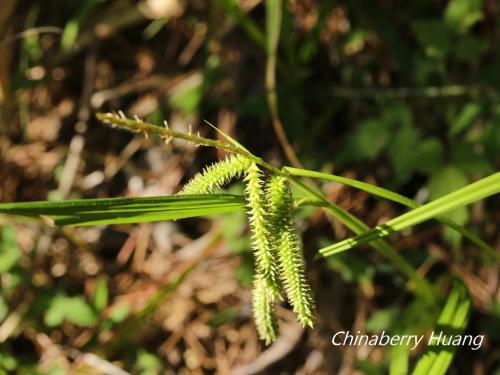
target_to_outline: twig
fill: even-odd
[[[41,26],[39,27],[29,28],[4,39],[0,44],[0,48],[2,48],[13,42],[17,40],[35,35],[50,33],[55,34],[62,34],[62,29],[58,27],[52,26]]]
[[[283,149],[286,157],[292,165],[302,169],[302,165],[289,141],[283,128],[279,113],[276,90],[276,75],[277,53],[281,24],[282,5],[281,1],[274,1],[276,19],[271,25],[269,21],[267,26],[272,26],[274,30],[267,30],[271,35],[270,40],[268,40],[268,55],[266,65],[265,84],[266,82],[267,99],[270,111],[273,127],[279,142]]]
[[[350,99],[383,98],[429,98],[452,97],[462,96],[477,92],[483,89],[492,89],[481,85],[475,84],[473,85],[449,85],[445,86],[415,87],[383,88],[362,88],[340,87],[333,88],[331,92],[333,96]]]
[[[76,125],[76,130],[78,133],[71,140],[69,148],[69,154],[64,166],[62,175],[58,189],[62,197],[66,197],[69,193],[73,184],[77,171],[83,149],[85,144],[85,140],[83,135],[86,130],[88,120],[90,116],[90,99],[94,85],[94,79],[97,55],[97,51],[94,46],[89,52],[86,58],[82,92],[78,114],[78,122]]]

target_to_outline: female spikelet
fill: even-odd
[[[231,155],[226,159],[210,166],[204,169],[204,171],[195,175],[181,191],[179,194],[208,194],[212,193],[226,184],[233,178],[241,177],[250,165],[251,161],[246,157],[239,155]]]
[[[297,314],[299,322],[304,326],[308,325],[312,327],[314,318],[314,303],[310,288],[305,277],[305,268],[301,242],[295,228],[293,213],[293,202],[288,180],[281,176],[273,176],[268,184],[269,224],[271,236],[273,237],[272,242],[276,244],[280,269],[280,276],[290,302],[295,313]]]

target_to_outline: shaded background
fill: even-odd
[[[430,307],[413,296],[411,287],[391,263],[366,246],[322,261],[311,260],[317,249],[353,234],[315,209],[299,210],[297,224],[303,235],[308,271],[318,305],[318,318],[314,330],[298,328],[286,305],[279,309],[284,339],[265,354],[252,322],[249,287],[254,273],[244,214],[235,214],[209,219],[85,228],[51,228],[40,223],[0,216],[0,344],[0,373],[135,373],[251,373],[259,371],[275,374],[385,374],[390,356],[387,348],[331,347],[331,335],[342,329],[375,333],[384,330],[395,333],[408,328],[426,333],[435,321],[453,279],[460,278],[470,290],[474,308],[467,333],[488,335],[480,351],[461,348],[450,369],[451,374],[491,374],[499,371],[500,314],[498,265],[487,264],[476,247],[433,222],[391,238],[397,250],[437,287],[443,299]],[[53,199],[162,195],[172,194],[206,165],[225,156],[215,150],[175,141],[167,145],[101,125],[94,118],[95,111],[121,111],[160,125],[166,120],[172,129],[214,137],[218,136],[203,120],[210,121],[275,166],[287,164],[266,99],[266,6],[260,0],[175,1],[77,0],[2,0],[0,16],[0,202]],[[304,167],[342,175],[385,186],[424,203],[499,169],[500,141],[500,73],[498,3],[488,0],[460,0],[421,2],[377,1],[311,1],[284,1],[277,61],[278,115],[290,143]],[[404,212],[400,207],[337,184],[329,183],[320,186],[328,197],[372,226]],[[494,197],[448,214],[457,222],[465,225],[498,249],[499,199]],[[229,190],[240,194],[243,188],[236,182]],[[413,364],[425,347],[412,352]]]

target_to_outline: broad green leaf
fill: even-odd
[[[327,260],[327,266],[331,269],[337,271],[340,275],[345,283],[352,283],[354,282],[360,284],[369,283],[375,272],[375,267],[369,264],[355,252],[347,252],[335,257],[329,257]]]
[[[411,176],[415,167],[415,159],[416,155],[415,150],[417,147],[419,139],[419,135],[416,129],[411,125],[403,125],[394,133],[389,144],[388,152],[394,171],[394,179],[397,184],[400,184],[408,180]]]
[[[450,147],[450,163],[463,171],[474,176],[477,175],[485,175],[493,173],[494,169],[489,161],[485,157],[483,148],[479,144],[475,144],[471,142],[461,141],[459,140],[454,142]]]
[[[58,295],[53,298],[45,314],[44,321],[46,325],[52,327],[61,324],[65,319],[70,322],[80,326],[90,326],[97,323],[97,317],[94,311],[81,296],[70,297],[62,295]]]
[[[327,256],[350,249],[356,246],[385,237],[391,233],[413,226],[422,222],[439,216],[449,211],[495,194],[500,193],[500,172],[498,172],[471,184],[465,187],[413,210],[387,222],[361,235],[341,241],[333,245],[324,248],[320,250],[320,254]]]
[[[350,161],[357,161],[376,158],[386,145],[390,138],[390,131],[386,123],[380,118],[366,119],[358,125],[354,133],[349,135],[346,140],[346,144],[342,149],[337,158],[339,162]]]
[[[420,20],[412,23],[412,28],[417,40],[424,48],[426,55],[433,58],[444,59],[448,54],[451,47],[451,34],[445,25],[439,20],[428,19],[430,20]]]
[[[209,195],[191,195],[156,197],[134,198],[110,198],[49,202],[45,201],[35,202],[6,203],[0,204],[0,212],[26,216],[45,216],[53,220],[56,225],[90,225],[136,223],[169,220],[225,213],[244,210],[245,200],[240,196],[225,194],[211,194]]]
[[[442,332],[445,335],[461,335],[466,329],[469,317],[471,306],[471,302],[464,285],[457,285],[451,292],[438,320],[436,329],[433,331],[437,335]],[[427,374],[438,375],[445,374],[456,352],[456,347],[450,346],[437,345],[436,340],[433,340],[428,347],[424,355],[418,362],[412,375],[429,375]]]
[[[445,11],[444,18],[447,26],[457,33],[464,33],[472,26],[484,17],[482,10],[483,6],[483,0],[450,0]]]
[[[485,40],[476,38],[471,35],[463,35],[459,40],[457,44],[454,49],[454,55],[458,61],[463,62],[469,63],[475,61],[480,61],[484,53],[489,50],[489,42]]]
[[[358,189],[379,197],[393,201],[414,209],[420,207],[418,203],[410,199],[399,194],[383,188],[356,180],[339,176],[324,173],[289,167],[285,167],[284,170],[292,175],[297,176],[319,179],[341,183]],[[496,257],[495,251],[485,242],[473,233],[457,223],[449,217],[443,216],[439,216],[435,219],[446,225],[450,228],[461,234],[486,252],[492,257]]]
[[[440,167],[443,161],[443,147],[441,143],[438,139],[434,138],[427,138],[419,142],[415,151],[415,158],[414,162],[416,170],[426,174],[430,174]]]
[[[398,318],[401,312],[399,308],[389,308],[385,309],[380,309],[376,311],[370,316],[365,325],[365,330],[372,332],[380,332],[389,330],[392,328],[391,326]]]

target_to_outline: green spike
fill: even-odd
[[[269,230],[272,243],[276,244],[281,273],[280,275],[289,300],[295,313],[297,314],[299,322],[304,326],[308,325],[312,327],[314,319],[314,301],[312,295],[311,289],[305,277],[305,267],[301,242],[295,227],[293,212],[293,201],[288,180],[280,176],[273,176],[270,180],[267,190],[269,209]]]
[[[255,323],[260,337],[265,343],[267,345],[276,340],[278,329],[277,320],[275,312],[275,306],[274,302],[270,297],[266,290],[266,282],[262,276],[262,275],[255,275],[252,301],[252,305]]]
[[[262,193],[262,174],[258,167],[254,162],[248,168],[245,180],[247,184],[246,189],[246,195],[249,212],[249,223],[251,232],[252,246],[254,250],[256,259],[256,272],[261,275],[266,285],[266,289],[272,299],[281,299],[281,289],[278,276],[278,267],[276,264],[276,254],[273,252],[269,242],[269,235],[267,225],[266,207],[264,197]]]
[[[216,163],[206,168],[203,172],[195,175],[178,194],[209,194],[220,188],[234,178],[241,177],[250,165],[251,161],[246,157],[239,155],[233,156],[233,155],[222,161]]]

